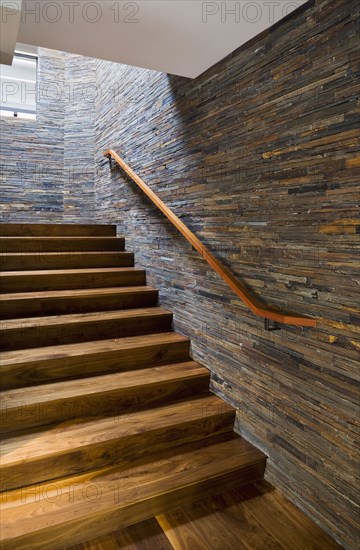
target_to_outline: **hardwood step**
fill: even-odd
[[[116,225],[103,225],[81,224],[28,224],[4,223],[0,225],[0,236],[17,236],[21,237],[32,236],[42,236],[46,237],[51,236],[55,237],[84,236],[84,237],[97,236],[113,237],[116,236]]]
[[[145,285],[146,279],[146,274],[145,270],[132,267],[124,268],[104,268],[57,270],[46,270],[3,272],[0,273],[0,291],[5,293],[56,290],[79,289],[108,287]]]
[[[132,287],[98,288],[53,291],[0,294],[0,317],[4,319],[57,315],[126,309],[130,309],[156,306],[158,297],[158,291],[146,286]]]
[[[130,465],[125,469],[122,465],[89,472],[78,476],[70,477],[1,494],[3,501],[1,539],[1,548],[8,550],[27,550],[45,548],[49,550],[60,550],[69,545],[125,527],[177,507],[184,506],[210,494],[215,494],[232,487],[248,484],[263,477],[266,456],[238,436],[224,441],[207,440],[191,444],[172,453],[155,455],[145,463]]]
[[[0,237],[0,253],[29,253],[34,252],[38,253],[47,252],[64,252],[99,251],[124,251],[125,241],[124,237],[68,237],[60,236],[58,237]]]
[[[6,389],[55,380],[90,376],[103,373],[115,372],[189,360],[189,340],[185,337],[173,332],[97,341],[4,352],[0,352],[0,377],[2,389]]]
[[[175,402],[195,395],[199,396],[208,392],[210,376],[209,371],[195,362],[189,361],[135,370],[86,378],[20,388],[4,391],[0,394],[1,406],[0,426],[2,434],[70,420],[114,413],[121,414],[128,410],[157,406],[163,403]]]
[[[172,313],[159,307],[158,307],[78,314],[37,317],[3,320],[0,324],[0,350],[12,350],[81,342],[140,335],[145,334],[170,331],[172,327]]]
[[[143,410],[87,421],[73,421],[45,428],[40,431],[20,434],[4,439],[1,446],[1,491],[9,490],[106,466],[115,463],[127,467],[136,461],[167,448],[173,449],[182,444],[196,441],[228,432],[232,434],[235,410],[217,397],[209,395],[173,404],[163,405],[157,408]]]
[[[134,265],[134,257],[133,253],[120,251],[121,252],[48,252],[39,254],[35,253],[8,253],[0,255],[1,267],[2,271],[13,271],[25,270],[48,269],[92,268],[107,267],[128,267]]]

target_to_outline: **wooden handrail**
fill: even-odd
[[[188,241],[228,285],[235,293],[249,308],[256,315],[278,323],[307,327],[316,327],[316,319],[291,314],[289,313],[283,313],[262,305],[259,300],[250,293],[237,279],[232,272],[215,257],[188,228],[160,199],[147,185],[126,163],[114,150],[110,149],[104,152],[104,157],[112,158],[140,188]]]

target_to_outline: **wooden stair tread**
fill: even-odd
[[[39,254],[55,252],[69,252],[73,253],[77,252],[112,251],[123,251],[125,247],[125,237],[115,236],[27,236],[23,237],[15,236],[0,236],[0,251],[3,253],[33,253],[35,252]]]
[[[84,268],[62,269],[56,269],[56,275],[65,275],[83,274],[91,273],[89,274],[104,273],[111,273],[144,272],[145,270],[140,268],[134,267],[128,266],[130,267],[114,267],[92,268]],[[51,270],[30,270],[12,271],[0,272],[0,285],[1,283],[1,278],[14,277],[23,277],[45,275],[53,275],[55,271]]]
[[[124,239],[124,237],[119,235],[117,236],[4,236],[0,234],[0,241],[18,241],[23,240],[24,242],[36,240],[37,241],[53,241],[57,241],[61,240],[68,241],[76,240],[81,241],[85,240],[94,241],[104,242],[110,240]]]
[[[45,269],[65,269],[70,268],[113,267],[117,266],[122,267],[134,265],[134,253],[120,250],[116,251],[75,251],[67,250],[69,251],[45,252],[26,252],[0,253],[1,267],[2,271],[11,271]]]
[[[88,446],[102,444],[115,439],[122,439],[147,432],[155,432],[160,429],[180,424],[181,425],[196,419],[203,419],[218,415],[225,415],[231,420],[235,414],[235,410],[217,397],[210,395],[193,399],[183,402],[170,404],[148,410],[143,410],[127,413],[114,417],[94,418],[89,421],[84,420],[65,423],[26,434],[16,435],[3,440],[0,451],[2,476],[7,467],[26,462],[26,468],[39,458],[45,460],[53,456],[58,456],[67,452],[77,452],[81,449]],[[228,427],[232,432],[232,426],[230,422]],[[151,448],[146,450],[151,454]]]
[[[70,357],[81,356],[85,357],[95,353],[115,352],[121,349],[130,349],[139,346],[145,345],[164,344],[176,342],[188,342],[188,338],[177,333],[173,332],[167,332],[165,333],[153,334],[141,336],[128,337],[119,339],[102,340],[93,342],[84,342],[29,349],[4,352],[0,352],[1,367],[5,367],[22,363],[26,364],[30,367],[31,363],[37,361],[46,361],[53,358],[60,359],[65,359]]]
[[[33,257],[37,256],[39,260],[45,258],[64,258],[76,256],[84,257],[84,258],[96,256],[125,257],[132,256],[131,252],[119,250],[117,251],[101,251],[64,251],[43,252],[39,253],[35,252],[0,252],[0,259],[4,262],[13,258],[24,258],[24,259]]]
[[[123,309],[82,313],[32,317],[6,320],[0,323],[0,347],[2,351],[8,351],[22,349],[38,348],[42,346],[50,346],[86,342],[100,341],[104,339],[121,338],[145,334],[167,332],[172,329],[172,313],[157,306],[147,308],[139,307],[132,309]]]
[[[1,432],[5,434],[62,422],[77,418],[90,418],[102,415],[120,414],[125,411],[156,407],[160,405],[208,394],[210,377],[210,372],[193,361],[187,361],[143,368],[122,372],[72,380],[58,381],[37,386],[33,385],[1,392],[2,413],[0,417]]]
[[[145,293],[150,292],[157,292],[154,288],[147,286],[132,286],[128,287],[118,287],[79,289],[42,291],[19,293],[4,293],[0,295],[0,301],[13,300],[33,300],[39,298],[44,299],[48,298],[50,299],[58,297],[66,299],[77,296],[98,296],[115,294],[125,294],[131,292]]]
[[[119,528],[159,514],[164,510],[185,505],[200,496],[224,490],[230,484],[242,484],[262,478],[265,462],[264,455],[240,437],[235,437],[226,441],[196,444],[169,456],[156,456],[145,464],[131,466],[127,468],[113,467],[93,471],[24,490],[16,490],[3,494],[3,502],[1,539],[2,547],[9,550],[30,550],[39,540],[47,550],[64,548],[66,542],[75,543],[111,531],[112,527]]]
[[[108,373],[144,368],[152,366],[190,360],[189,353],[190,343],[188,339],[173,332],[163,332],[144,335],[67,344],[21,350],[0,352],[0,372],[2,389],[9,389],[24,386],[45,383],[49,383],[54,380],[62,380],[86,377]]]
[[[2,331],[14,329],[19,329],[19,324],[21,329],[30,328],[37,328],[55,326],[67,325],[83,323],[85,324],[95,321],[99,321],[123,319],[137,318],[140,320],[145,317],[149,317],[168,316],[173,314],[168,310],[156,306],[156,307],[109,311],[59,315],[36,317],[14,319],[2,320],[0,327],[0,337]]]
[[[9,411],[13,408],[18,408],[20,403],[22,407],[34,405],[49,404],[67,399],[99,394],[107,394],[114,390],[123,392],[146,385],[156,384],[167,381],[172,381],[197,377],[210,377],[209,371],[194,361],[190,361],[152,367],[144,369],[102,375],[100,381],[98,376],[81,379],[69,380],[36,386],[14,389],[1,392],[0,396],[4,411]]]
[[[18,236],[22,237],[27,236],[48,236],[50,235],[63,237],[68,236],[116,236],[116,225],[94,224],[43,224],[9,223],[2,223],[0,226],[0,236]]]
[[[146,283],[146,271],[142,269],[129,266],[130,267],[108,267],[65,269],[58,268],[57,270],[41,269],[29,271],[25,270],[19,271],[9,271],[0,273],[0,292],[6,293],[69,289],[104,288],[143,285]]]

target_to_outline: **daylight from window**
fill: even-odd
[[[1,100],[0,111],[1,117],[6,117],[28,119],[36,119],[36,88],[37,66],[37,58],[35,55],[20,51],[15,51],[13,62],[12,66],[4,65],[0,65]]]

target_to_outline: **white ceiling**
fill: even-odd
[[[20,21],[21,9],[21,0],[0,0],[0,64],[12,65],[13,55],[15,49]]]
[[[249,1],[226,1],[208,2],[201,0],[139,0],[135,1],[99,0],[93,3],[86,0],[64,2],[59,0],[23,0],[22,17],[18,38],[19,42],[147,68],[193,78],[200,74],[240,46],[304,3],[307,0]]]

